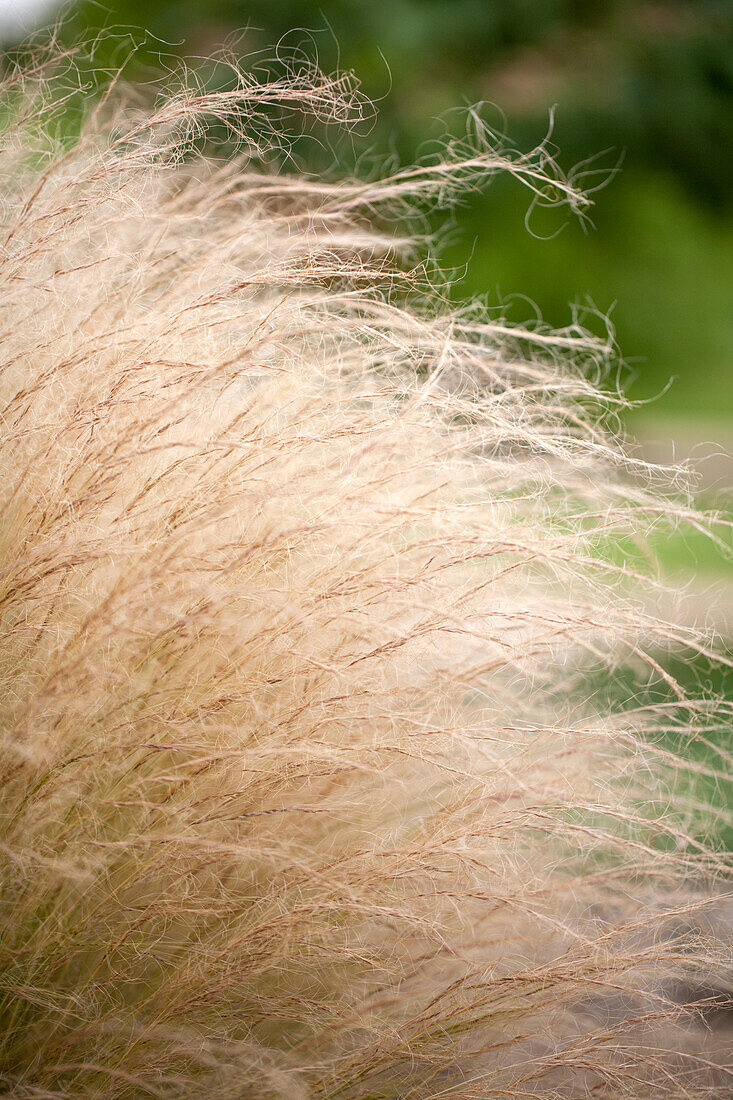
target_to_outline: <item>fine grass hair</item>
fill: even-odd
[[[506,169],[543,201],[586,202],[543,151],[512,157],[495,147],[474,117],[470,144],[453,143],[436,160],[367,180],[318,178],[293,168],[279,130],[292,109],[344,121],[364,107],[349,82],[303,69],[264,83],[238,72],[229,91],[205,92],[189,77],[150,108],[117,84],[87,108],[75,139],[53,135],[67,64],[53,54],[8,71],[2,89],[0,312],[0,905],[0,1089],[11,1100],[118,1098],[253,1100],[730,1096],[732,1077],[707,1021],[730,980],[730,953],[706,915],[727,888],[729,858],[712,843],[721,812],[694,793],[731,775],[721,740],[730,712],[723,700],[689,697],[664,667],[673,649],[718,660],[711,641],[670,608],[648,544],[680,526],[709,527],[680,489],[681,473],[643,466],[613,430],[623,399],[599,389],[609,350],[583,332],[514,327],[475,303],[456,309],[425,277],[416,212]],[[600,689],[629,665],[665,681],[670,701],[648,703]],[[233,156],[201,152],[208,125],[237,139]],[[688,741],[710,744],[706,758],[671,750]]]

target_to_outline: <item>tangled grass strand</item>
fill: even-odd
[[[54,143],[44,125],[56,78],[53,64],[7,76],[3,96],[0,352],[0,711],[2,939],[0,943],[0,1082],[7,1098],[319,1099],[729,1096],[732,1075],[712,1037],[694,1026],[675,991],[712,973],[726,982],[731,958],[703,916],[722,891],[730,864],[703,839],[713,809],[694,797],[694,771],[724,779],[731,761],[721,748],[715,765],[681,760],[664,739],[670,730],[717,745],[730,713],[722,700],[687,698],[663,667],[670,647],[717,656],[699,631],[661,616],[662,587],[645,549],[650,535],[681,525],[709,525],[660,473],[642,465],[608,429],[621,400],[596,388],[606,350],[583,333],[525,330],[427,293],[403,261],[418,245],[377,226],[507,167],[541,195],[583,201],[543,156],[513,162],[488,144],[450,148],[443,160],[376,181],[339,183],[269,170],[260,160],[277,139],[271,107],[283,101],[338,119],[351,111],[345,83],[316,76],[213,93],[180,93],[148,110],[111,98],[93,111],[73,145]],[[665,676],[674,694],[667,704],[604,705],[592,684],[626,662]],[[217,163],[196,152],[196,139],[213,116],[243,139],[241,158]]]

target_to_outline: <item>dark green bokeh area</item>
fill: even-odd
[[[368,150],[407,161],[443,132],[442,115],[454,130],[461,123],[453,108],[484,101],[487,122],[505,131],[514,145],[527,150],[546,134],[551,107],[556,106],[553,140],[565,169],[594,156],[590,186],[609,181],[595,197],[589,226],[569,216],[532,217],[525,227],[528,197],[519,187],[498,184],[460,209],[441,258],[461,273],[456,296],[486,295],[491,306],[520,295],[511,312],[520,321],[537,311],[554,327],[569,323],[571,303],[588,304],[611,317],[628,370],[621,379],[632,398],[648,400],[674,381],[665,396],[638,414],[634,427],[643,434],[676,434],[726,444],[733,435],[733,385],[729,368],[733,346],[731,245],[733,241],[733,6],[726,0],[647,3],[631,0],[447,0],[129,0],[83,1],[69,6],[64,35],[88,37],[97,27],[126,28],[141,46],[135,63],[140,74],[150,74],[161,52],[207,55],[229,39],[239,57],[272,56],[277,49],[302,49],[328,70],[338,67],[355,71],[367,96],[378,103],[378,121],[363,140]],[[112,40],[97,47],[97,56],[114,66],[122,48]]]

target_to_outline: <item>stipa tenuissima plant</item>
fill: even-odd
[[[616,663],[633,660],[654,667],[669,644],[705,649],[696,632],[655,618],[652,575],[638,577],[645,535],[660,525],[702,521],[654,487],[602,427],[613,404],[589,382],[601,351],[581,334],[513,330],[474,307],[458,313],[417,290],[384,217],[505,166],[542,194],[580,200],[540,156],[507,163],[492,149],[449,149],[442,161],[366,182],[329,182],[254,166],[274,138],[271,105],[284,102],[336,116],[347,108],[344,86],[310,75],[214,95],[182,90],[149,111],[97,106],[73,144],[54,148],[43,114],[54,95],[52,68],[10,75],[3,90],[0,430],[0,667],[2,944],[0,950],[0,1082],[8,1098],[331,1098],[727,1095],[730,1083],[713,1039],[676,1016],[681,981],[705,994],[704,976],[728,961],[692,910],[720,891],[727,867],[701,845],[706,807],[695,805],[663,731],[712,738],[723,709],[701,701],[603,710],[592,684]],[[237,131],[246,143],[238,161],[206,162],[190,140],[210,117]]]

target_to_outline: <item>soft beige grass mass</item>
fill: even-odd
[[[274,166],[281,109],[345,118],[359,104],[345,83],[305,72],[263,85],[240,75],[230,92],[204,93],[190,84],[145,109],[118,88],[89,111],[78,141],[55,141],[48,119],[65,80],[53,59],[5,77],[0,165],[0,889],[0,1089],[12,1100],[164,1097],[197,1100],[730,1096],[731,1079],[713,1034],[684,1021],[680,989],[706,990],[710,973],[724,983],[730,958],[694,911],[725,889],[726,859],[704,848],[707,812],[662,738],[668,728],[715,740],[728,715],[722,702],[681,699],[664,706],[603,706],[593,686],[626,661],[656,669],[670,645],[706,651],[706,638],[655,613],[654,568],[643,555],[646,535],[682,524],[705,525],[657,472],[634,464],[610,430],[619,400],[596,389],[606,351],[583,333],[515,329],[476,305],[456,311],[424,279],[408,214],[506,168],[546,200],[583,201],[542,152],[508,160],[475,128],[473,144],[387,178],[337,182]],[[240,139],[238,157],[206,159],[197,140],[213,118]]]

